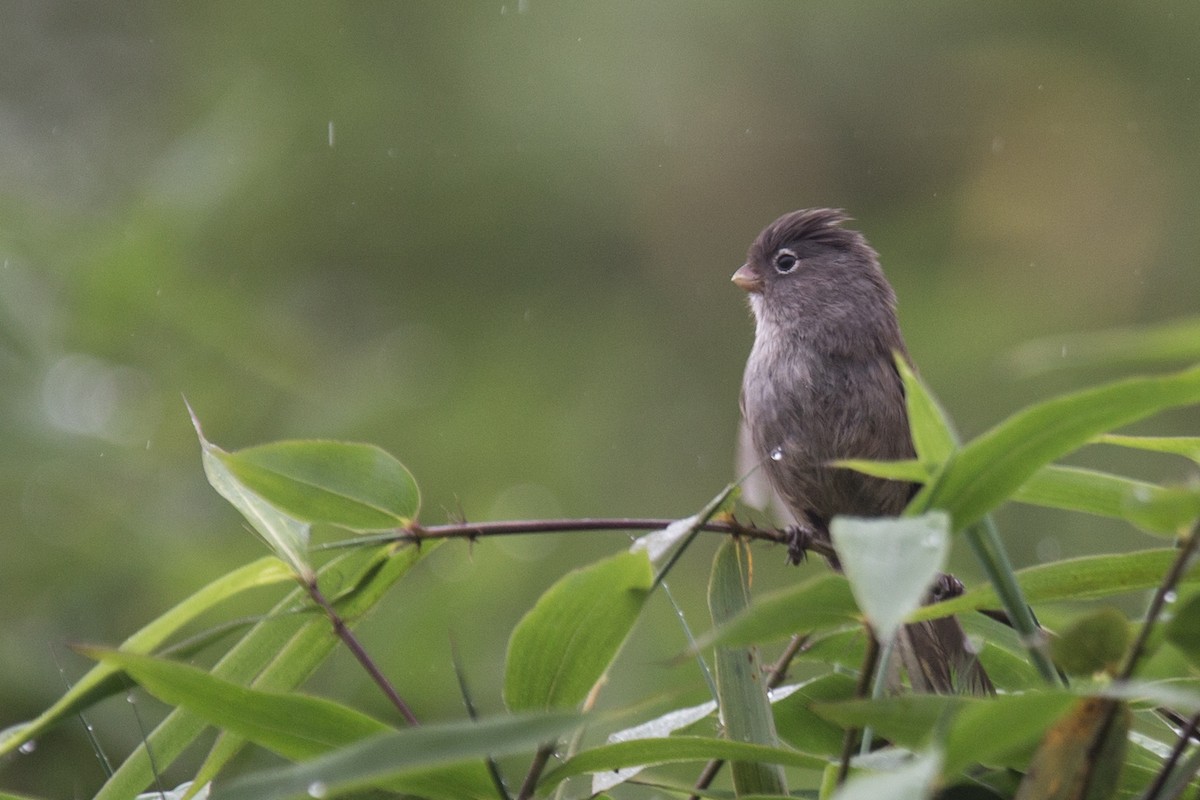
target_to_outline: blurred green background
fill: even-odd
[[[785,210],[822,204],[847,208],[884,258],[914,358],[968,437],[1030,400],[1116,373],[1069,371],[1024,378],[1011,364],[1012,349],[1026,339],[1195,314],[1200,253],[1200,6],[1186,2],[1064,4],[713,2],[493,3],[19,3],[6,5],[0,30],[0,500],[8,523],[0,544],[0,728],[37,714],[88,666],[69,642],[115,643],[206,582],[265,551],[205,481],[182,396],[194,406],[212,440],[230,449],[280,438],[337,438],[377,442],[410,466],[425,492],[422,519],[692,514],[731,478],[741,368],[753,334],[742,294],[727,281],[758,230]],[[370,647],[424,719],[461,716],[448,645],[456,637],[483,710],[497,710],[506,634],[537,595],[565,570],[625,546],[620,533],[450,543],[431,555],[361,629]],[[1153,543],[1123,525],[1058,513],[1006,508],[999,521],[1019,564]],[[670,608],[660,603],[638,630],[614,675],[610,703],[683,688],[704,693],[694,666],[666,663],[685,643]],[[103,777],[78,728],[41,740],[36,751],[0,765],[0,787],[88,797]],[[692,623],[702,629],[711,538],[687,556],[670,585]],[[310,687],[388,713],[350,659],[338,655]],[[127,703],[111,702],[91,717],[107,753],[119,760],[141,737]],[[1097,450],[1084,461],[1158,480],[1186,478],[1182,463]],[[762,550],[755,576],[763,587],[797,579],[780,550]],[[1140,429],[1196,434],[1200,418],[1193,410]],[[967,553],[958,552],[955,571],[977,579]],[[261,611],[269,596],[227,614]],[[145,725],[162,711],[142,702]]]

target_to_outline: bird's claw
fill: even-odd
[[[786,527],[783,532],[783,541],[787,547],[787,562],[791,565],[799,565],[807,560],[807,555],[818,535],[817,531],[813,527],[803,524],[797,524]]]
[[[965,590],[964,584],[952,574],[940,573],[929,590],[930,602],[938,602],[960,596]]]

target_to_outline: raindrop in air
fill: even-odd
[[[771,450],[769,455],[772,460],[777,462],[782,460],[784,454],[782,446],[777,446]]]
[[[310,797],[319,799],[328,796],[328,788],[325,783],[318,781],[313,781],[307,788],[307,793]]]
[[[37,744],[35,740],[29,740],[21,745],[18,749],[20,753],[25,754],[33,753],[37,749]]]

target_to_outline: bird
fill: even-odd
[[[865,475],[833,464],[840,459],[902,460],[916,457],[905,407],[905,389],[895,359],[911,360],[899,326],[896,294],[881,268],[879,256],[862,234],[843,225],[851,219],[842,209],[814,208],[785,213],[761,231],[749,248],[745,263],[734,272],[731,280],[747,293],[755,327],[754,341],[745,366],[740,401],[745,442],[753,462],[762,464],[769,483],[797,524],[789,528],[789,561],[800,563],[808,540],[829,541],[829,524],[836,515],[874,518],[900,515],[919,486]],[[898,651],[912,687],[918,691],[990,693],[994,688],[956,618],[947,618],[904,626]]]

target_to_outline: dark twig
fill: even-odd
[[[451,656],[453,666],[468,717],[473,721],[478,719],[478,714],[468,684],[455,639],[451,636]],[[490,755],[485,758],[486,766],[493,783],[501,800],[512,800],[496,760]]]
[[[315,579],[301,580],[302,584],[310,596],[324,611],[330,620],[335,632],[391,702],[410,725],[418,726],[419,722],[409,706],[401,697],[367,652],[320,590]]]
[[[1197,521],[1182,542],[1176,557],[1162,582],[1156,590],[1136,639],[1129,651],[1118,677],[1119,681],[1127,681],[1132,677],[1146,649],[1147,643],[1163,609],[1167,605],[1169,596],[1173,595],[1180,580],[1191,565],[1200,541],[1200,521]],[[1196,730],[1200,714],[1190,720],[1188,725],[1182,730],[1170,756],[1165,762],[1144,798],[1158,798],[1163,791],[1182,753]],[[1109,714],[1115,714],[1115,709]]]
[[[1200,724],[1200,712],[1191,718],[1183,728],[1168,757],[1151,785],[1142,797],[1148,800],[1156,800],[1162,796],[1162,792],[1169,778],[1191,739],[1195,735]]]
[[[549,743],[541,746],[536,753],[520,789],[517,800],[528,800],[533,797],[538,782],[555,747],[554,743]]]
[[[793,659],[809,642],[809,636],[797,634],[793,636],[788,645],[773,665],[767,674],[767,689],[773,689],[778,687],[786,677],[787,671]],[[694,789],[698,791],[708,788],[725,763],[724,759],[713,759],[707,763],[694,784]],[[699,800],[699,795],[693,793],[688,800]]]
[[[1125,662],[1117,677],[1118,680],[1124,681],[1132,677],[1138,663],[1145,651],[1148,640],[1167,602],[1168,597],[1174,595],[1177,585],[1191,564],[1198,545],[1200,545],[1200,521],[1198,521],[1181,543],[1178,553],[1167,574],[1155,592],[1137,638],[1129,651]]]
[[[678,520],[655,518],[584,518],[578,519],[514,520],[474,523],[461,522],[425,527],[416,525],[376,535],[365,535],[317,546],[312,549],[334,549],[348,547],[358,547],[390,542],[418,542],[431,539],[460,538],[472,539],[505,535],[604,531],[657,530],[665,528]],[[788,531],[742,524],[736,520],[708,521],[697,529],[705,531],[736,535],[779,544],[788,544]],[[837,557],[829,542],[814,539],[809,545],[810,550],[824,557]]]
[[[855,693],[856,697],[861,698],[868,696],[879,657],[880,649],[878,641],[868,629],[867,634],[867,646]],[[839,768],[836,780],[837,785],[842,785],[848,777],[851,760],[855,751],[859,734],[858,729],[851,727],[845,731]]]

